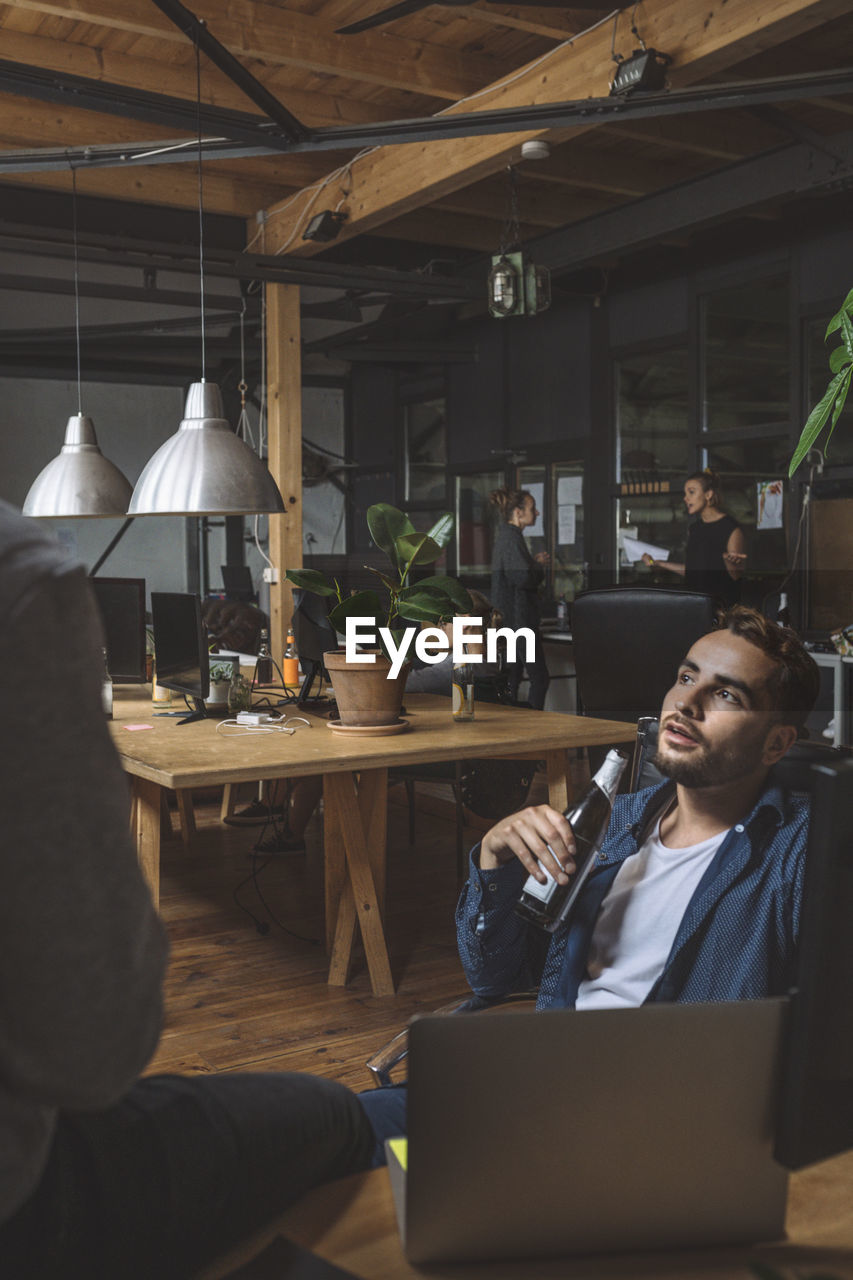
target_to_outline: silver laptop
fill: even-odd
[[[409,1133],[405,1173],[391,1150],[389,1166],[406,1254],[412,1262],[479,1260],[748,1243],[782,1236],[788,1173],[772,1159],[773,1120],[785,999],[717,1004],[652,1004],[633,1009],[505,1013],[420,1018],[411,1028],[409,1062]]]

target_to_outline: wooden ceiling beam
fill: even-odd
[[[518,201],[521,222],[531,227],[558,227],[613,207],[619,199],[570,194],[567,187],[558,188],[527,184],[520,187]],[[434,203],[431,208],[439,212],[452,211],[490,219],[500,217],[507,207],[507,186],[503,176],[485,180],[473,186],[451,194]]]
[[[345,207],[348,217],[339,236],[351,239],[496,172],[508,162],[524,139],[551,136],[546,129],[515,134],[472,136],[454,140],[379,147],[353,165],[345,180],[331,179],[323,207]],[[670,79],[674,87],[683,87],[715,74],[733,64],[802,33],[847,11],[849,0],[774,0],[756,7],[754,0],[732,0],[712,10],[675,0],[645,0],[642,32],[647,43],[673,56]],[[477,109],[531,105],[606,94],[610,70],[611,26],[606,24],[591,31],[574,44],[561,46],[477,96]],[[291,252],[312,256],[324,245],[300,240],[304,218],[296,202],[288,209],[276,208],[272,232],[275,243],[292,245]],[[457,103],[448,112],[470,110],[470,103]]]
[[[0,37],[0,48],[5,59],[57,72],[83,76],[91,79],[195,101],[195,79],[182,64],[139,57],[86,45],[20,33],[4,28]],[[247,67],[304,122],[315,127],[335,125],[376,123],[388,118],[388,109],[354,98],[287,88],[276,84],[267,67],[247,63]],[[210,67],[210,74],[203,74],[202,95],[204,103],[226,109],[252,112],[253,108],[241,91],[216,68]]]
[[[198,200],[197,176],[193,166],[172,166],[168,173],[168,182],[164,182],[164,170],[158,167],[135,166],[124,169],[95,168],[86,171],[82,178],[78,177],[78,194],[183,208],[196,208]],[[280,186],[247,181],[244,173],[236,168],[232,175],[206,168],[204,174],[204,203],[206,211],[245,218],[280,194]],[[17,187],[27,186],[71,192],[71,175],[59,171],[16,173],[0,179]],[[0,148],[7,146],[0,131]]]
[[[366,32],[356,37],[336,36],[327,22],[293,10],[256,0],[250,5],[236,6],[228,0],[204,0],[203,15],[212,34],[239,59],[258,59],[270,65],[286,66],[455,101],[491,82],[509,69],[491,57],[473,52],[450,50],[403,38],[388,32]],[[188,38],[146,0],[13,0],[18,9],[77,21],[185,46]]]

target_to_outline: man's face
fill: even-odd
[[[695,643],[679,668],[675,684],[665,697],[661,711],[659,741],[655,764],[665,775],[688,787],[712,787],[761,775],[786,752],[797,736],[794,726],[775,723],[767,682],[775,664],[756,646],[728,631],[711,632]]]

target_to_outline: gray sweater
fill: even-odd
[[[540,609],[538,589],[545,576],[544,568],[532,558],[521,529],[507,522],[501,522],[498,528],[493,550],[491,586],[491,604],[501,613],[504,626],[513,628],[526,627],[537,628],[540,621]]]
[[[128,788],[101,709],[102,635],[84,568],[66,558],[46,529],[0,501],[0,668],[3,688],[0,769],[0,875],[0,1222],[9,1217],[34,1189],[45,1162],[58,1110],[98,1110],[114,1102],[128,1089],[156,1047],[162,1017],[161,984],[167,951],[164,933],[137,864],[129,832]]]

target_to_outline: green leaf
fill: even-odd
[[[442,549],[447,546],[451,539],[453,533],[454,523],[454,516],[450,513],[444,513],[428,532],[428,536]]]
[[[789,466],[789,477],[792,476],[816,440],[828,419],[840,387],[845,378],[845,373],[841,372],[833,378],[820,402],[813,408],[807,420]]]
[[[851,362],[851,358],[848,354],[845,345],[841,344],[833,349],[829,357],[829,365],[832,372],[835,373],[839,372]]]
[[[848,294],[837,313],[831,319],[828,324],[825,334],[825,339],[841,327],[841,318],[843,313],[853,314],[853,289]]]
[[[836,424],[845,404],[851,381],[851,375],[853,375],[853,366],[849,366],[844,375],[844,379],[839,389],[829,428],[824,445],[824,449],[827,449],[830,440]]]
[[[420,589],[436,589],[447,595],[452,600],[457,612],[466,613],[471,613],[473,609],[473,602],[468,592],[455,578],[445,575],[436,575],[418,580],[414,587]]]
[[[385,623],[385,612],[376,593],[368,590],[357,593],[345,599],[330,612],[329,619],[335,630],[344,634],[346,629],[346,618],[351,617],[363,617],[373,619],[377,628]]]
[[[842,311],[840,316],[841,322],[841,328],[844,345],[849,359],[853,360],[853,327],[847,315]]]
[[[395,569],[401,570],[403,566],[399,562],[396,545],[398,538],[402,535],[415,533],[414,527],[406,514],[394,507],[383,503],[371,505],[367,512],[367,521],[369,532],[375,544],[386,553]]]
[[[285,570],[285,577],[291,581],[297,587],[311,591],[322,596],[334,596],[338,593],[321,572],[311,569]]]
[[[414,597],[409,600],[398,602],[397,611],[400,616],[410,621],[419,621],[439,623],[448,613],[447,608],[442,608],[442,604],[437,598],[425,594],[420,597]],[[452,602],[446,601],[447,606]]]
[[[388,590],[393,594],[396,594],[399,588],[399,584],[377,569],[368,565],[364,565],[363,568],[379,577]]]
[[[396,541],[396,549],[401,565],[401,569],[410,567],[414,564],[424,564],[433,563],[442,554],[442,548],[438,546],[428,534],[412,532],[401,535]]]

